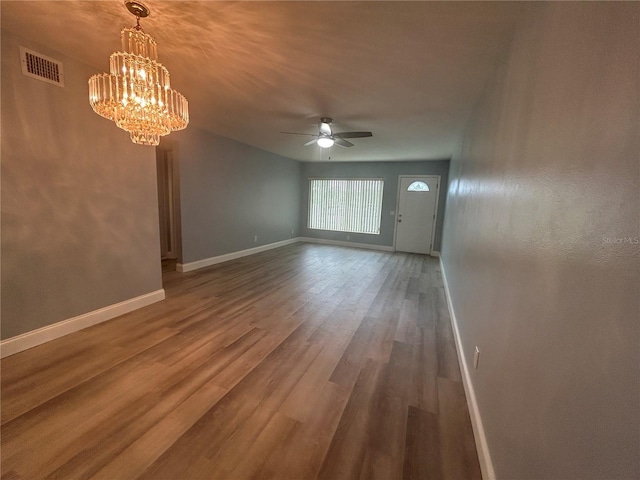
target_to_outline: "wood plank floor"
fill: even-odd
[[[2,360],[1,479],[256,479],[455,479],[481,479],[438,262],[431,257],[298,243],[186,274],[165,272],[166,300]]]

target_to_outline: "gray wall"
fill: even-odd
[[[176,145],[180,171],[180,188],[182,239],[181,263],[187,263],[296,237],[299,233],[300,163],[191,126],[186,130],[172,135],[172,142]],[[257,234],[258,242],[253,240]]]
[[[438,210],[434,246],[434,250],[440,250],[446,195],[449,165],[449,159],[440,161],[384,162],[346,162],[342,163],[332,162],[309,162],[303,164],[302,173],[302,191],[300,217],[300,236],[384,246],[393,246],[394,240],[395,216],[390,215],[391,211],[397,212],[398,175],[441,175]],[[361,234],[349,233],[350,240],[347,240],[347,233],[307,229],[309,178],[384,178],[384,186],[380,235]]]
[[[87,81],[94,69],[27,40],[16,37],[2,29],[2,70],[2,119],[1,248],[2,315],[1,338],[5,339],[162,288],[159,246],[155,161],[154,148],[132,145],[127,133],[94,113],[89,106]],[[18,46],[24,46],[63,62],[67,85],[63,88],[22,76]]]
[[[532,5],[515,37],[509,57],[491,82],[469,125],[462,150],[452,161],[442,255],[467,362],[471,366],[474,345],[481,349],[479,368],[470,372],[498,479],[638,479],[640,450],[639,265],[639,119],[638,32],[640,3],[561,3]]]

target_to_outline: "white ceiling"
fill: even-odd
[[[460,140],[462,129],[490,74],[508,48],[513,29],[524,5],[516,2],[429,2],[377,1],[355,2],[331,1],[272,2],[164,1],[146,0],[152,16],[140,21],[146,32],[157,38],[160,60],[171,71],[172,87],[184,94],[190,102],[191,123],[221,135],[297,160],[315,161],[331,157],[332,161],[449,159]],[[119,48],[119,29],[136,24],[121,0],[95,1],[2,1],[2,29],[27,37],[96,67],[96,71],[108,71],[108,55]],[[353,139],[354,147],[322,149],[316,146],[302,147],[308,137],[278,133],[282,131],[317,133],[317,122],[322,115],[334,118],[334,131],[373,131],[373,138]]]

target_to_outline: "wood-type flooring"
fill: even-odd
[[[188,273],[164,272],[166,300],[1,360],[1,479],[57,479],[238,480],[441,479],[464,480],[481,478],[438,261],[428,256],[308,244],[295,244]]]

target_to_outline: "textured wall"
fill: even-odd
[[[2,339],[7,338],[157,290],[161,288],[155,161],[154,148],[132,145],[127,134],[94,113],[89,106],[87,80],[95,71],[87,66],[27,40],[13,36],[2,29],[2,199]],[[63,88],[22,76],[18,46],[24,46],[63,62],[67,85]]]
[[[441,175],[441,181],[439,195],[438,215],[436,226],[434,245],[434,250],[439,251],[441,242],[442,228],[446,198],[446,187],[448,179],[449,160],[436,161],[392,162],[311,162],[303,164],[302,177],[302,191],[300,217],[300,226],[301,236],[324,239],[347,241],[345,232],[336,232],[307,229],[309,178],[384,178],[384,184],[381,226],[379,235],[360,234],[349,233],[351,242],[385,246],[393,246],[394,238],[395,221],[396,217],[389,215],[391,211],[397,211],[398,175]]]
[[[640,470],[640,428],[639,207],[639,81],[638,70],[640,3],[558,3],[532,6],[515,37],[510,55],[491,82],[469,125],[461,152],[453,158],[445,224],[443,258],[467,363],[472,365],[472,348],[477,344],[481,351],[479,370],[470,372],[498,479],[636,479]]]
[[[180,188],[182,235],[182,250],[181,263],[187,263],[292,238],[298,236],[300,185],[300,163],[190,126],[186,131],[175,133],[172,139],[177,148],[180,173]]]

